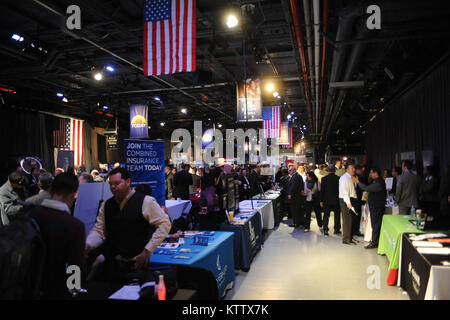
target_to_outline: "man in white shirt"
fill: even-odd
[[[351,245],[356,243],[352,240],[352,225],[353,215],[356,215],[356,210],[353,204],[357,199],[355,184],[352,179],[352,177],[355,173],[355,168],[353,164],[346,164],[346,173],[340,177],[339,182],[339,199],[342,216],[343,238],[343,244]]]

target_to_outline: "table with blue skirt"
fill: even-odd
[[[234,254],[235,268],[245,270],[243,271],[248,271],[251,263],[257,253],[261,248],[263,242],[261,218],[260,212],[254,211],[247,213],[242,213],[235,216],[231,224],[227,222],[220,226],[220,231],[230,231],[234,233]]]
[[[235,278],[233,249],[234,233],[230,232],[215,231],[212,235],[206,236],[201,233],[198,235],[208,238],[208,246],[194,245],[194,235],[190,234],[186,234],[184,240],[184,244],[175,249],[156,249],[152,254],[150,258],[150,262],[152,266],[165,265],[184,265],[197,267],[206,269],[212,272],[216,279],[218,288],[219,298],[223,298],[227,290],[233,287]],[[186,253],[186,249],[192,251]]]

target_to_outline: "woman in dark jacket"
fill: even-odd
[[[305,211],[306,211],[305,232],[310,232],[311,213],[313,209],[314,210],[319,228],[322,229],[322,219],[320,203],[320,184],[317,177],[311,170],[306,173],[307,177],[304,186],[304,196],[306,196]]]
[[[201,208],[199,214],[199,218],[200,230],[218,230],[218,225],[221,221],[223,212],[219,204],[219,198],[216,191],[216,186],[220,183],[220,179],[221,169],[217,167],[203,177],[202,182],[202,189],[200,195],[200,204]]]

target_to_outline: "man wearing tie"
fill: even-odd
[[[343,234],[343,243],[348,245],[357,243],[352,238],[352,226],[353,216],[356,215],[356,210],[354,207],[354,203],[356,206],[357,198],[355,184],[352,179],[352,177],[355,173],[355,168],[353,164],[347,164],[345,168],[347,172],[339,178],[339,201],[342,214]]]

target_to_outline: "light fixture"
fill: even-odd
[[[287,119],[291,119],[291,115],[289,114],[287,117]]]
[[[267,91],[272,92],[275,88],[273,83],[268,83],[265,88],[266,88]]]
[[[279,99],[281,99],[281,96],[279,95],[276,97]]]
[[[295,112],[291,112],[292,116],[294,113]]]
[[[148,129],[151,129],[151,126],[148,126]]]
[[[226,24],[230,29],[236,27],[238,25],[239,21],[235,15],[231,14],[227,17],[226,22]]]
[[[303,146],[304,148],[305,144],[304,141],[303,143],[302,141],[301,146]]]
[[[68,99],[65,97],[63,97],[62,101],[66,103],[68,102]]]
[[[153,99],[159,102],[162,100],[157,96],[156,96],[154,97],[153,98]]]
[[[182,108],[181,111],[183,114],[187,114],[188,113],[187,108]]]
[[[105,105],[103,107],[104,111],[105,110],[109,109],[109,107]]]
[[[161,122],[160,124],[163,128],[165,126],[165,122]]]
[[[57,96],[62,98],[63,96],[64,98],[64,94],[59,92],[55,94],[57,95]]]
[[[25,39],[23,37],[17,34],[14,34],[10,37],[14,40],[20,42],[21,42]]]
[[[97,72],[94,76],[95,80],[99,81],[102,80],[103,76],[101,72]]]
[[[213,138],[212,138],[211,134],[207,133],[205,133],[202,138],[202,141],[206,143],[211,142]]]
[[[113,67],[109,65],[105,67],[106,70],[110,72],[114,72],[115,71],[114,67]]]
[[[218,128],[221,128],[222,126],[223,125],[219,123],[218,126]]]
[[[279,95],[280,94],[276,91],[273,92],[273,97],[278,97]]]

